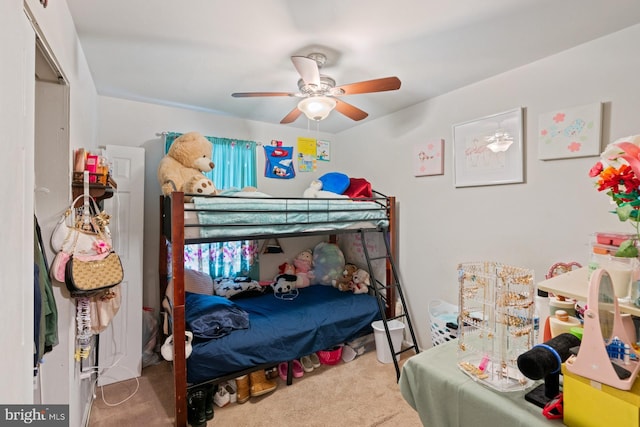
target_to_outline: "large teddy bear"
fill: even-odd
[[[212,144],[198,132],[188,132],[175,139],[168,152],[160,161],[157,174],[163,195],[168,195],[175,190],[187,193],[207,195],[218,193],[215,185],[202,173],[211,171],[214,167],[211,157],[213,150]]]

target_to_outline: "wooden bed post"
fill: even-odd
[[[159,242],[159,256],[158,258],[159,262],[158,266],[159,272],[159,307],[162,312],[162,302],[163,302],[168,284],[168,267],[167,263],[168,257],[167,245],[168,241],[164,233],[164,220],[166,213],[164,210],[164,197],[166,196],[160,195],[160,213]],[[164,335],[164,331],[161,335]]]
[[[171,196],[171,236],[172,264],[171,262],[173,285],[173,318],[174,356],[173,364],[174,376],[175,404],[175,426],[180,427],[185,427],[187,423],[187,400],[185,342],[185,304],[184,281],[184,194],[180,192],[173,192]]]
[[[396,226],[397,228],[396,215],[396,203],[395,196],[390,196],[388,199],[389,240],[390,254],[397,263],[397,233]],[[396,293],[395,286],[387,288],[387,300],[392,302],[387,309],[388,313],[386,317],[391,318],[396,316]],[[386,284],[394,283],[395,280],[390,262],[387,259],[386,266]]]

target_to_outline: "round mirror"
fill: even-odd
[[[602,336],[605,342],[609,342],[612,337],[614,321],[614,315],[615,311],[614,300],[616,297],[610,275],[604,270],[600,279],[598,291],[598,312]]]

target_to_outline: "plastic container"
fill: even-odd
[[[580,320],[574,317],[568,315],[567,311],[561,310],[557,310],[554,316],[549,317],[550,325],[551,337],[553,338],[563,333],[569,333],[573,327],[577,327],[581,326]]]
[[[630,233],[615,233],[599,232],[595,232],[595,238],[596,242],[601,245],[618,246],[625,240],[637,240],[637,235]]]
[[[429,302],[430,330],[431,328],[432,345],[435,346],[439,345],[457,338],[458,334],[458,307],[445,301],[436,299]],[[455,324],[456,328],[453,327]]]
[[[317,354],[320,362],[325,365],[334,365],[340,363],[343,347],[342,345],[327,349],[318,351]]]
[[[374,321],[371,325],[374,330],[374,336],[376,348],[377,359],[382,363],[392,363],[393,360],[386,334],[383,321]],[[404,328],[404,323],[394,319],[387,322],[388,323],[388,327],[395,353],[401,350]],[[399,360],[399,355],[396,356],[396,361]]]

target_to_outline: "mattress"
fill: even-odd
[[[236,330],[221,338],[206,340],[194,339],[192,352],[187,361],[187,381],[191,384],[196,384],[262,364],[271,363],[275,364],[293,359],[349,341],[371,331],[371,323],[380,319],[378,304],[375,297],[367,294],[354,294],[350,292],[342,292],[330,286],[316,285],[300,289],[297,298],[290,300],[279,299],[271,293],[255,297],[234,300],[235,304],[249,314],[249,328]]]
[[[334,199],[275,198],[267,196],[240,197],[234,196],[194,197],[191,203],[185,203],[185,239],[218,239],[243,238],[273,234],[291,234],[339,230],[388,227],[388,222],[385,199],[381,198],[377,201],[372,199],[358,200],[342,198]],[[239,191],[239,195],[247,194]]]

